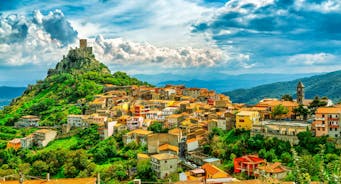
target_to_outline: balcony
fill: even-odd
[[[325,127],[325,124],[315,124],[315,127]]]
[[[339,121],[339,118],[337,117],[329,117],[328,120],[331,121]]]
[[[325,121],[325,118],[320,118],[316,117],[315,120],[318,121]]]
[[[339,128],[339,125],[329,125],[329,128]]]

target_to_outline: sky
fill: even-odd
[[[279,73],[284,74],[329,72],[341,69],[341,1],[337,0],[158,0],[93,0],[71,1],[61,0],[57,1],[49,0],[0,0],[0,84],[15,85],[24,85],[30,82],[43,78],[46,74],[48,68],[53,68],[67,52],[70,47],[77,47],[79,38],[87,38],[95,53],[97,59],[108,65],[112,71],[120,70],[132,75],[165,73],[178,74],[190,74],[204,77],[211,74]]]

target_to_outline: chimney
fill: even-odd
[[[50,173],[47,173],[46,178],[47,181],[50,181]]]

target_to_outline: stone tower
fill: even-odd
[[[80,44],[80,48],[86,48],[87,46],[87,39],[81,39],[79,40]]]
[[[302,82],[300,80],[297,86],[296,97],[297,95],[297,103],[301,105],[302,103],[303,105],[304,97],[304,86]]]

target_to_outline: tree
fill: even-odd
[[[305,108],[301,103],[298,107],[293,109],[293,111],[295,114],[295,116],[300,116],[300,119],[303,115],[303,120],[306,120],[310,112],[308,108]]]
[[[155,133],[167,133],[168,131],[168,129],[163,128],[163,124],[160,122],[155,122],[151,124],[148,128],[148,130],[153,131]]]
[[[316,95],[311,103],[310,102],[309,109],[311,109],[312,112],[315,112],[318,107],[323,107],[327,105],[327,102],[325,101],[323,101],[317,96]]]
[[[155,173],[153,171],[151,167],[150,159],[142,159],[137,162],[137,176],[140,180],[141,179],[148,181],[155,181],[156,179]]]
[[[281,104],[280,104],[276,106],[275,106],[271,114],[273,118],[277,119],[277,117],[288,113],[289,111],[287,107],[285,107]]]
[[[291,95],[287,94],[286,94],[282,96],[281,99],[287,101],[293,101],[293,99]]]
[[[37,176],[44,176],[47,171],[48,171],[48,167],[47,163],[41,160],[39,160],[35,161],[32,165],[32,167],[31,171],[32,175]]]

